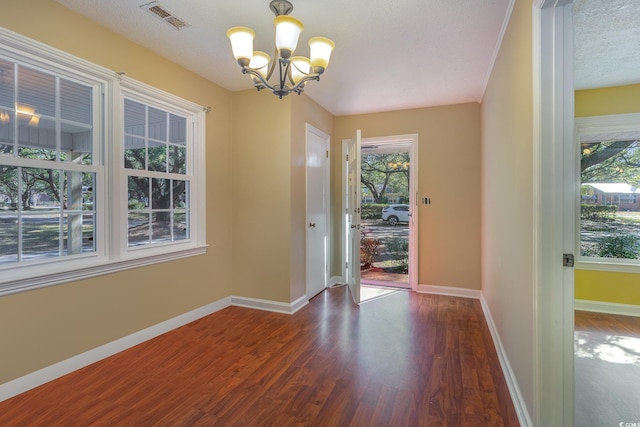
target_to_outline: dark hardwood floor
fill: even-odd
[[[575,311],[575,426],[609,426],[640,424],[640,317],[627,316],[579,311]]]
[[[345,287],[326,290],[293,316],[235,307],[225,309],[6,401],[0,404],[0,426],[376,426],[518,426],[517,417],[478,300],[398,291],[354,307]]]

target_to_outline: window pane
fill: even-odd
[[[170,210],[165,212],[154,212],[152,215],[152,241],[164,241],[171,240],[171,214]]]
[[[148,152],[149,158],[149,163],[148,170],[154,171],[167,172],[167,148],[166,144],[152,141],[149,141],[149,148]]]
[[[16,214],[9,213],[10,211],[4,209],[0,211],[0,266],[4,263],[12,263],[18,261],[18,218]]]
[[[34,117],[45,115],[51,117],[55,117],[55,77],[38,71],[23,67],[20,67],[18,73],[18,105],[19,119],[28,120]]]
[[[0,110],[0,155],[13,155],[14,137],[14,128],[13,124],[15,119],[13,111],[4,110]]]
[[[185,181],[173,180],[173,208],[188,208],[187,201],[188,203],[187,192],[187,182]]]
[[[170,184],[171,180],[167,179],[157,179],[153,178],[152,181],[152,202],[151,207],[153,210],[164,209],[169,209],[171,206],[171,193]]]
[[[42,214],[34,215],[27,215],[23,216],[22,226],[23,256],[26,259],[54,256],[58,256],[60,253],[59,240],[60,242],[60,215],[43,212]]]
[[[187,215],[187,211],[183,209],[179,209],[174,212],[174,219],[173,228],[174,240],[183,240],[189,238],[188,231],[187,222],[188,218]]]
[[[19,199],[18,196],[18,168],[13,166],[6,166],[0,165],[0,210],[16,210]]]
[[[145,243],[149,243],[150,239],[149,218],[149,213],[134,212],[130,212],[128,216],[128,243],[130,246]]]
[[[187,122],[186,118],[182,117],[172,114],[170,114],[170,135],[169,142],[182,145],[186,145],[186,126]]]
[[[145,143],[144,139],[131,136],[125,136],[125,144],[124,163],[126,168],[131,169],[144,170],[146,163],[145,157],[146,153]]]
[[[35,115],[26,121],[20,117],[20,113],[18,113],[18,117],[19,125],[18,130],[19,156],[26,158],[36,158],[46,160],[56,160],[56,141],[55,120],[47,118],[39,118]]]
[[[169,145],[169,172],[173,173],[186,174],[186,154],[187,152],[186,147],[183,146]]]
[[[149,178],[130,176],[128,179],[128,196],[129,194],[128,204],[129,210],[139,210],[144,209],[149,206]]]
[[[144,105],[128,99],[124,99],[124,134],[133,135],[143,137],[145,136],[146,110]]]
[[[152,107],[148,107],[148,137],[155,140],[165,142],[167,141],[167,113],[161,110]]]
[[[640,140],[616,140],[581,143],[581,176],[580,243],[582,256],[624,259],[640,259],[640,176]]]
[[[88,125],[92,125],[92,88],[73,82],[62,79],[60,81],[60,110],[62,119],[76,122]]]
[[[60,187],[61,183],[60,181],[61,175],[59,170],[52,169],[32,168],[22,168],[21,178],[22,180],[22,200],[23,204],[22,209],[24,211],[38,210],[39,211],[52,211],[60,210],[61,205],[60,200]]]
[[[14,64],[0,60],[0,155],[9,155],[13,154],[14,131],[14,106],[15,102],[14,95]]]
[[[8,111],[13,111],[15,102],[14,93],[15,95],[14,84],[14,64],[0,59],[0,109]]]
[[[84,214],[82,218],[82,225],[83,223],[82,231],[83,235],[82,242],[82,252],[93,252],[96,250],[95,243],[95,233],[96,231],[95,226],[96,222],[95,218],[95,214]]]

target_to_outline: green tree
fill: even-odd
[[[375,203],[384,203],[385,195],[391,193],[400,194],[401,198],[408,199],[409,191],[409,184],[410,164],[408,151],[398,153],[381,153],[363,154],[361,164],[361,184],[371,192]]]
[[[623,140],[621,141],[604,141],[592,143],[585,143],[581,144],[581,179],[582,183],[597,182],[623,182],[640,188],[640,140]]]

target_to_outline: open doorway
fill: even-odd
[[[361,150],[361,239],[360,245],[361,263],[361,285],[415,289],[416,277],[415,230],[417,229],[413,213],[415,208],[415,185],[417,174],[417,161],[411,161],[416,159],[417,135],[396,136],[362,139]]]

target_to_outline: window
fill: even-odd
[[[201,107],[76,58],[0,29],[0,189],[0,294],[48,285],[132,267],[201,253],[205,251],[204,170],[204,113]]]
[[[187,118],[125,97],[124,102],[124,151],[123,160],[127,173],[128,213],[128,247],[161,242],[174,241],[187,239],[190,233],[189,218],[189,190],[193,175],[186,173],[192,169],[188,161],[190,148],[187,142],[188,135]]]
[[[579,253],[582,261],[610,264],[640,265],[640,205],[637,197],[640,192],[640,114],[594,117],[577,120],[580,153],[579,170],[580,181],[579,236]]]

